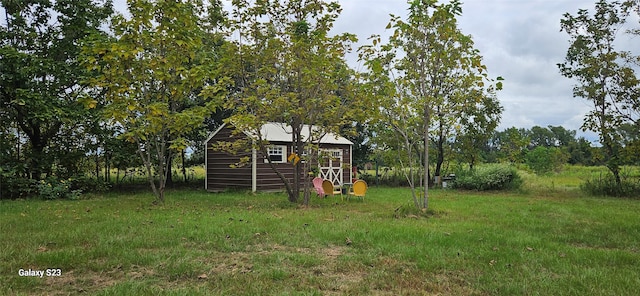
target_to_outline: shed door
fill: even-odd
[[[343,164],[342,149],[321,149],[319,152],[319,165],[320,177],[324,179],[329,180],[336,186],[342,186],[343,174],[343,169],[342,171]]]

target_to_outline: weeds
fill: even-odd
[[[592,196],[601,196],[624,197],[633,197],[637,198],[640,197],[640,178],[633,178],[625,174],[626,175],[621,176],[620,184],[618,184],[612,174],[604,174],[606,175],[588,179],[581,185],[581,189]]]

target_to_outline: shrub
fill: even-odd
[[[491,165],[486,165],[473,170],[461,171],[456,174],[456,179],[452,183],[452,187],[455,188],[473,190],[495,190],[518,189],[522,184],[522,180],[515,167],[508,165],[495,164]]]
[[[432,209],[420,209],[416,207],[413,203],[409,203],[401,205],[394,210],[393,218],[397,219],[406,218],[412,218],[416,219],[420,217],[424,217],[427,218],[431,216],[435,216],[440,214],[443,212],[437,212]]]
[[[377,185],[395,187],[402,187],[409,186],[408,182],[405,176],[399,169],[393,170],[387,168],[382,172],[381,172],[377,179],[376,176],[368,173],[367,172],[363,172],[358,175],[358,178],[364,180],[367,184],[372,185]],[[418,178],[420,177],[418,174]]]
[[[581,189],[588,194],[595,196],[631,197],[640,197],[640,180],[635,180],[632,178],[625,176],[621,176],[621,184],[618,186],[613,175],[611,174],[605,174],[607,175],[593,178],[587,180],[581,185]]]
[[[72,190],[70,180],[59,179],[52,177],[45,180],[41,180],[36,187],[39,195],[44,199],[49,199],[49,200],[66,198],[71,199],[78,199],[81,193],[81,190]]]
[[[105,192],[109,190],[111,185],[103,180],[84,176],[80,176],[69,179],[70,185],[70,190],[78,190],[82,192]]]
[[[11,199],[24,198],[30,196],[34,194],[34,181],[29,179],[18,177],[14,175],[5,174],[0,176],[0,199]]]
[[[526,156],[526,164],[534,171],[539,175],[549,173],[553,171],[559,172],[568,159],[568,154],[559,148],[555,147],[545,148],[547,147],[536,147],[535,149],[528,152]]]

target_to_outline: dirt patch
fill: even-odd
[[[65,295],[83,293],[88,293],[103,290],[116,284],[124,279],[124,276],[113,277],[115,276],[109,272],[105,273],[99,273],[90,271],[82,272],[72,270],[64,272],[60,277],[49,277],[45,278],[46,291],[42,291],[41,295]]]
[[[280,269],[285,270],[288,274],[280,280],[302,287],[312,287],[324,295],[366,294],[371,295],[480,295],[465,279],[464,275],[452,273],[434,273],[421,270],[413,263],[389,256],[382,256],[365,264],[358,260],[342,256],[353,256],[351,247],[330,245],[323,248],[311,248],[297,247],[275,244],[248,245],[246,251],[229,253],[213,251],[193,259],[193,273],[179,279],[164,274],[162,267],[132,266],[113,266],[102,272],[73,270],[65,272],[63,276],[46,278],[39,291],[35,291],[34,295],[48,295],[91,294],[104,290],[127,281],[148,282],[156,288],[171,290],[199,286],[211,288],[217,286],[216,282],[225,279],[237,279],[241,282],[255,280],[261,282],[269,281],[273,271]],[[280,256],[285,259],[281,262],[273,263]],[[258,266],[264,262],[265,266]]]

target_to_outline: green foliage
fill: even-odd
[[[98,193],[107,192],[111,187],[110,182],[102,180],[99,178],[92,178],[84,176],[77,176],[69,179],[70,187],[71,191],[77,191],[87,193]]]
[[[511,127],[496,133],[492,143],[499,153],[498,158],[499,160],[514,163],[522,163],[524,160],[528,145],[530,144],[530,139],[526,133],[526,129],[522,128]]]
[[[261,138],[261,127],[268,122],[285,123],[290,129],[293,153],[307,156],[309,161],[299,162],[293,166],[294,175],[305,175],[309,169],[308,163],[312,163],[318,149],[311,149],[323,135],[329,132],[338,134],[340,129],[364,118],[365,110],[371,109],[366,96],[356,97],[355,72],[346,65],[345,54],[351,50],[351,44],[356,41],[356,36],[346,33],[332,36],[330,30],[342,10],[337,2],[319,1],[287,1],[269,0],[265,1],[233,1],[233,10],[230,16],[230,32],[241,37],[226,46],[225,64],[228,75],[234,78],[234,93],[222,100],[224,108],[234,111],[226,121],[233,124],[238,132],[244,132],[256,135],[255,147],[265,155],[266,149],[270,144]],[[270,166],[284,183],[290,202],[297,202],[303,185],[298,178],[288,178],[274,165]],[[314,126],[315,130],[309,132],[309,137],[302,137],[302,129]],[[305,202],[309,202],[309,196],[305,195]]]
[[[637,122],[635,125],[631,124],[623,124],[618,128],[618,132],[622,135],[622,146],[621,157],[624,163],[630,165],[640,165],[640,122]]]
[[[402,169],[391,169],[386,167],[380,171],[377,177],[375,175],[368,172],[361,173],[358,177],[366,182],[371,185],[383,186],[396,187],[410,187],[409,182],[406,177],[406,174],[402,172]]]
[[[596,3],[593,13],[586,9],[581,9],[574,15],[566,13],[561,21],[561,30],[566,31],[570,38],[570,45],[567,51],[564,63],[557,64],[561,74],[568,78],[576,79],[578,83],[573,90],[574,97],[581,97],[591,102],[593,109],[586,114],[582,128],[598,133],[603,149],[604,161],[613,175],[618,187],[621,187],[620,167],[622,162],[620,126],[626,123],[634,123],[638,121],[637,115],[640,110],[640,81],[636,74],[639,59],[630,52],[619,51],[614,48],[618,38],[623,35],[619,33],[621,27],[625,25],[631,12],[639,8],[637,1],[609,1],[601,0]]]
[[[483,95],[477,92],[472,92],[481,97],[480,102],[473,104],[465,104],[463,110],[460,114],[453,147],[454,153],[453,157],[460,161],[468,163],[471,168],[482,160],[480,155],[482,150],[487,146],[487,142],[494,133],[497,126],[500,120],[503,109],[494,93]]]
[[[387,44],[382,43],[380,36],[371,36],[372,44],[360,47],[360,57],[368,68],[365,74],[367,82],[365,88],[370,96],[375,97],[380,105],[378,119],[379,126],[377,135],[380,148],[398,152],[397,159],[412,190],[413,199],[417,208],[428,208],[428,184],[418,199],[416,186],[430,183],[428,174],[424,173],[431,162],[430,149],[432,141],[436,149],[435,174],[440,174],[449,140],[456,134],[463,139],[457,149],[467,156],[467,161],[473,163],[477,154],[473,152],[496,126],[502,110],[495,98],[495,91],[503,86],[501,81],[496,82],[488,77],[487,70],[478,51],[474,46],[471,36],[465,35],[458,29],[457,17],[463,12],[460,1],[441,4],[436,1],[410,1],[408,17],[404,20],[397,16],[392,15],[387,29],[395,29]],[[424,172],[418,176],[418,171]]]
[[[580,186],[583,191],[593,196],[629,197],[640,198],[640,176],[633,177],[622,174],[620,183],[618,183],[612,174],[605,174],[585,180],[583,184]]]
[[[25,178],[16,174],[15,170],[3,170],[0,166],[0,199],[11,199],[24,198],[30,196],[34,193],[34,188],[37,181],[31,179]]]
[[[542,174],[549,173],[554,171],[557,172],[561,170],[564,164],[566,164],[568,157],[567,153],[561,149],[556,147],[545,147],[539,146],[532,150],[527,152],[526,157],[526,163],[532,170],[538,174]]]
[[[520,188],[523,182],[516,168],[512,165],[496,164],[489,165],[484,165],[472,170],[461,171],[456,173],[456,178],[452,183],[452,188],[457,188],[471,190],[511,190]]]
[[[203,125],[204,120],[218,107],[215,99],[223,94],[227,79],[218,75],[219,65],[216,60],[216,48],[211,48],[208,40],[220,37],[207,31],[211,20],[206,18],[205,7],[215,11],[219,6],[206,6],[200,1],[178,1],[162,0],[153,2],[141,1],[129,1],[130,19],[120,14],[112,19],[111,28],[115,36],[109,39],[95,37],[85,45],[83,60],[88,69],[97,73],[97,77],[90,79],[90,85],[104,92],[104,114],[111,124],[122,128],[120,137],[136,144],[137,152],[145,166],[149,182],[160,203],[164,201],[164,191],[174,154],[186,148],[187,143],[186,136]],[[87,96],[85,105],[90,108],[94,107],[100,102]]]
[[[92,137],[83,135],[89,134],[96,117],[79,103],[81,97],[90,92],[82,81],[92,74],[80,65],[79,57],[81,45],[85,37],[91,34],[100,34],[103,23],[112,13],[111,1],[100,2],[88,0],[68,1],[1,1],[3,15],[0,24],[0,103],[2,118],[0,122],[0,135],[9,139],[20,139],[15,146],[20,153],[10,153],[12,165],[21,163],[25,164],[18,175],[37,180],[55,170],[56,165],[68,170],[72,163],[81,161],[86,154]],[[57,150],[58,147],[69,148],[71,153],[64,154]],[[75,141],[65,142],[67,138]]]
[[[69,178],[68,180],[60,179],[53,177],[51,177],[44,180],[40,180],[37,185],[38,195],[42,198],[47,200],[64,199],[78,199],[81,194],[81,190],[72,190],[71,185],[71,181]]]

